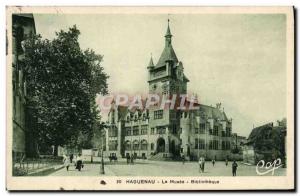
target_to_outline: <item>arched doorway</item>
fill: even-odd
[[[160,152],[165,152],[165,140],[162,138],[158,138],[157,143],[157,150],[158,154]]]

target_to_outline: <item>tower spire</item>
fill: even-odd
[[[169,17],[168,19],[167,22],[168,20],[167,31],[165,35],[165,40],[166,46],[170,46],[171,44],[172,39],[171,41],[172,35],[170,29],[169,23],[170,21]]]
[[[150,61],[148,65],[148,68],[153,67],[154,67],[153,59],[152,56],[152,52],[151,54]]]

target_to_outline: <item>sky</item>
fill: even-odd
[[[172,44],[178,58],[183,63],[185,75],[189,78],[188,93],[197,93],[200,104],[214,105],[220,101],[228,117],[233,119],[233,131],[243,136],[248,136],[254,126],[259,126],[269,122],[273,122],[286,116],[287,77],[286,72],[286,16],[281,14],[191,14],[183,15],[173,13],[170,17],[170,28],[173,36]],[[62,14],[34,14],[37,33],[41,34],[43,38],[54,39],[56,31],[65,30],[76,24],[81,33],[79,40],[82,49],[92,48],[98,54],[104,55],[104,60],[102,64],[106,73],[110,76],[108,83],[110,93],[144,94],[148,92],[147,76],[147,67],[152,53],[154,65],[158,60],[164,47],[164,37],[167,27],[168,14],[90,14],[86,15]]]

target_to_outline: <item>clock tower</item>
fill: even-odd
[[[171,97],[175,95],[179,98],[179,95],[187,93],[187,82],[189,82],[188,78],[185,76],[182,62],[179,61],[172,46],[172,37],[168,19],[168,23],[167,30],[165,36],[165,45],[161,55],[157,63],[155,65],[151,56],[149,64],[147,68],[148,72],[149,94],[154,94],[167,98],[171,99]],[[180,111],[172,108],[159,108],[160,104],[158,107],[149,108],[150,120],[151,118],[150,124],[151,132],[155,134],[159,134],[160,142],[157,142],[157,149],[159,152],[163,152],[167,154],[167,156],[171,156],[175,154],[179,154],[179,148],[180,144],[179,140],[180,116]],[[165,148],[160,147],[164,143]]]

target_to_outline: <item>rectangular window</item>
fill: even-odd
[[[157,127],[157,134],[165,134],[165,127]]]
[[[196,139],[195,140],[195,149],[205,149],[205,140],[203,139],[198,139],[200,140]]]
[[[141,128],[141,135],[147,135],[148,133],[148,125],[142,125]]]
[[[172,129],[173,134],[177,134],[177,128],[176,124],[173,124]]]
[[[222,137],[226,137],[226,132],[224,131],[221,132],[222,136],[221,134]]]
[[[117,141],[110,141],[109,144],[109,149],[110,151],[115,150],[117,150],[117,145],[118,147]]]
[[[215,140],[211,140],[209,143],[209,149],[214,150],[218,150],[219,148],[219,141]]]
[[[206,123],[200,123],[200,134],[204,134],[205,132],[205,127],[206,129],[205,124]]]
[[[133,135],[139,135],[139,126],[133,126]]]
[[[219,127],[215,125],[214,127],[213,134],[214,135],[216,135],[217,137],[218,133],[218,129]]]
[[[231,136],[231,127],[226,127],[226,136],[229,137]]]
[[[112,125],[109,129],[109,136],[112,137],[117,137],[118,131],[117,127],[113,126]]]
[[[219,141],[215,140],[215,150],[218,150],[219,148]]]
[[[162,119],[163,117],[163,110],[156,110],[158,111],[154,111],[154,119]]]
[[[131,127],[125,127],[125,132],[126,136],[130,136],[131,134]]]
[[[155,133],[155,128],[151,128],[151,135],[154,135]]]
[[[205,140],[204,139],[200,139],[199,142],[199,149],[205,149]]]
[[[195,128],[195,134],[198,134],[199,133],[199,129],[197,128]]]

